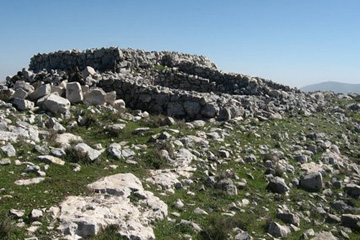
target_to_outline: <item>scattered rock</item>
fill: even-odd
[[[319,172],[310,172],[312,173],[308,173],[301,176],[300,181],[300,187],[308,191],[321,191],[323,187],[323,181],[322,174]]]
[[[50,94],[44,101],[43,104],[44,108],[50,111],[55,114],[58,114],[65,113],[69,110],[70,106],[70,102],[66,99],[61,97],[56,94],[52,93],[54,94]]]
[[[15,181],[15,184],[21,186],[31,185],[34,184],[38,184],[46,179],[43,177],[34,177],[36,178],[24,179],[23,179]]]
[[[132,174],[118,174],[103,178],[98,181],[88,185],[88,187],[96,192],[94,196],[81,197],[79,196],[70,196],[60,205],[61,213],[59,218],[60,224],[59,229],[66,235],[74,238],[79,236],[84,238],[96,235],[102,229],[109,225],[115,225],[119,227],[119,234],[130,239],[156,239],[151,225],[156,220],[161,220],[168,215],[166,204],[156,197],[150,192],[144,190],[139,179]],[[134,204],[129,196],[133,196],[139,200]]]
[[[78,143],[73,149],[78,152],[85,155],[92,161],[96,160],[101,154],[101,151],[96,150],[92,148],[85,143]]]
[[[269,225],[268,229],[268,233],[276,237],[287,237],[287,236],[290,232],[290,230],[287,226],[283,226],[275,222],[271,222]]]
[[[38,156],[37,159],[44,162],[58,165],[64,165],[65,163],[65,161],[64,161],[59,158],[49,155],[41,155],[43,156]]]
[[[281,194],[285,193],[289,191],[289,187],[286,184],[284,179],[279,177],[272,177],[271,179],[270,177],[269,183],[267,187],[270,191],[277,193],[281,193]]]

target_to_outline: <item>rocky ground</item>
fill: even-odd
[[[302,101],[314,108],[307,110],[273,112],[267,115],[263,110],[253,109],[247,114],[222,121],[212,118],[201,120],[186,121],[135,109],[125,108],[125,102],[114,95],[97,88],[84,89],[77,83],[60,82],[58,86],[64,86],[66,94],[53,94],[61,88],[53,85],[30,83],[25,79],[17,81],[13,86],[2,86],[0,108],[0,239],[7,239],[234,239],[238,240],[257,239],[360,239],[360,169],[358,165],[360,154],[359,140],[360,124],[360,96],[352,94],[347,95],[328,93],[302,94]]]

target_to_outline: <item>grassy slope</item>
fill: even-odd
[[[193,176],[194,184],[187,190],[178,190],[175,194],[163,196],[152,186],[147,187],[168,204],[170,213],[177,212],[181,214],[180,218],[196,222],[205,230],[206,234],[198,234],[189,227],[178,224],[179,219],[170,215],[175,221],[164,221],[156,223],[155,232],[157,239],[182,239],[184,234],[189,234],[195,239],[222,239],[229,233],[233,227],[239,227],[247,231],[256,238],[266,235],[266,227],[270,220],[276,219],[275,214],[278,204],[286,203],[298,211],[305,207],[297,205],[297,201],[320,201],[316,194],[309,193],[300,189],[292,189],[288,200],[284,197],[277,197],[267,191],[264,176],[265,168],[262,163],[260,154],[256,154],[259,160],[257,164],[238,164],[231,160],[218,165],[217,173],[221,173],[228,169],[232,169],[239,177],[247,180],[247,187],[239,192],[238,196],[228,196],[215,189],[207,187],[205,191],[198,191],[206,179],[202,162],[195,163],[199,170]],[[104,130],[104,126],[119,119],[119,115],[109,114],[93,114],[84,109],[85,115],[94,118],[92,123],[85,127],[79,127],[70,131],[81,136],[89,145],[99,143],[105,147],[111,142],[126,141],[130,144],[148,144],[148,151],[144,154],[137,153],[138,166],[127,164],[122,160],[113,159],[105,153],[101,156],[102,161],[94,164],[83,164],[80,172],[73,172],[69,165],[61,166],[51,165],[45,181],[39,184],[23,187],[13,184],[19,178],[25,167],[12,165],[0,167],[0,187],[5,189],[0,195],[11,195],[12,198],[1,197],[0,202],[0,212],[8,212],[10,208],[25,209],[27,216],[33,208],[48,208],[58,203],[70,195],[76,195],[89,194],[85,186],[101,177],[122,172],[131,172],[142,179],[146,176],[146,169],[154,167],[153,160],[157,158],[154,144],[148,142],[151,135],[163,131],[167,127],[159,127],[157,123],[158,119],[154,116],[151,122],[129,122],[120,134],[115,134]],[[273,135],[288,133],[290,139],[281,143],[285,154],[289,154],[289,140],[298,141],[300,133],[308,133],[315,129],[319,132],[324,132],[332,136],[331,141],[343,147],[340,135],[348,130],[346,125],[334,125],[330,113],[321,112],[309,117],[289,116],[284,120],[277,120],[262,122],[245,122],[238,125],[233,125],[233,130],[223,143],[211,142],[210,148],[215,154],[221,146],[227,144],[226,148],[234,151],[232,158],[245,155],[241,150],[250,146],[255,150],[261,145],[266,145],[274,149],[277,141]],[[20,143],[15,145],[19,155],[11,160],[22,158],[22,161],[28,160],[41,165],[36,159],[37,154],[31,145]],[[250,204],[241,211],[237,211],[235,217],[227,217],[221,215],[230,203],[244,199],[250,199]],[[300,231],[291,234],[287,239],[298,239],[303,232],[309,228],[329,230],[334,226],[330,224],[316,226],[313,222],[301,221]],[[108,229],[93,239],[122,239],[114,233],[116,229]],[[182,123],[176,127],[181,132],[176,137],[194,134],[196,130],[189,130]],[[14,230],[5,235],[10,239],[19,239],[25,234],[24,230]],[[44,226],[37,234],[40,239],[49,239],[49,232],[46,228],[48,222],[44,220]],[[173,204],[176,199],[182,199],[186,207],[180,211],[174,208]],[[134,129],[145,126],[152,129],[148,132],[138,135],[134,135]],[[192,209],[199,207],[209,212],[208,216],[193,214]],[[116,170],[104,169],[111,164],[115,164],[119,166]],[[323,219],[313,212],[310,219],[317,220]],[[208,123],[204,129],[211,129],[216,123]],[[351,147],[355,152],[360,150],[355,142]],[[254,126],[258,126],[256,133],[261,137],[255,137],[253,133]],[[360,119],[358,114],[348,114],[355,119]],[[360,206],[359,200],[354,200],[354,205]],[[300,175],[296,172],[287,179]],[[351,237],[355,239],[360,236],[354,233]],[[194,196],[187,193],[189,191],[196,193]],[[289,157],[291,164],[296,162]],[[65,159],[70,162],[76,159]],[[255,179],[249,178],[250,173]],[[344,101],[338,104],[347,104]],[[30,222],[26,217],[25,222]]]

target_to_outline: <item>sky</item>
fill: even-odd
[[[0,0],[0,82],[8,75],[13,75],[24,67],[28,67],[31,57],[36,54],[71,49],[84,50],[90,48],[117,46],[121,48],[136,48],[150,51],[155,50],[169,50],[207,56],[222,70],[256,76],[294,87],[299,87],[325,81],[337,81],[349,83],[360,83],[360,1],[354,0],[218,0],[75,0],[53,1],[49,0]]]

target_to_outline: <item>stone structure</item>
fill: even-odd
[[[103,48],[99,49],[91,49],[81,52],[76,50],[68,51],[62,51],[46,54],[39,54],[32,57],[30,64],[30,71],[22,72],[29,78],[23,79],[28,82],[35,82],[50,83],[54,91],[58,91],[59,86],[67,86],[61,82],[70,77],[66,71],[77,68],[83,72],[87,85],[101,88],[106,92],[116,92],[116,98],[124,100],[128,107],[190,120],[198,119],[215,118],[219,120],[228,120],[239,116],[258,115],[265,117],[279,117],[284,112],[289,111],[308,112],[315,111],[319,100],[310,101],[308,96],[294,89],[263,79],[240,74],[225,73],[217,69],[216,65],[206,58],[202,56],[163,51],[159,52],[148,52],[140,50],[112,48]],[[87,88],[82,88],[84,92],[84,99],[88,99],[90,93]],[[111,102],[115,101],[114,95]]]

